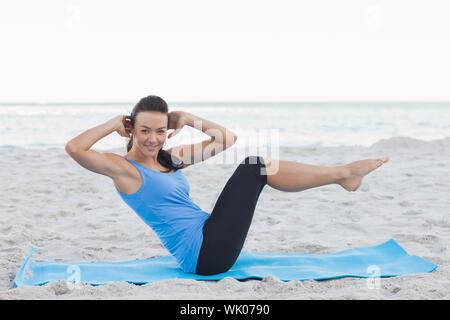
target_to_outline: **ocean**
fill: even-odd
[[[450,103],[417,102],[413,103],[344,103],[293,103],[224,102],[218,103],[172,103],[168,101],[169,111],[182,110],[217,123],[235,132],[238,136],[239,146],[248,145],[269,145],[286,147],[293,146],[350,146],[354,145],[369,146],[381,140],[396,137],[408,137],[427,141],[450,137]],[[62,103],[60,104],[28,104],[0,105],[0,148],[30,148],[35,149],[62,148],[71,139],[89,128],[99,125],[120,114],[129,115],[135,103]],[[194,143],[206,138],[206,134],[190,127],[185,127],[178,135],[167,141],[166,147],[187,143]],[[113,133],[96,143],[93,148],[97,150],[106,150],[125,147],[127,139]]]

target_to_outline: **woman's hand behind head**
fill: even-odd
[[[167,138],[171,138],[177,134],[184,127],[185,123],[185,113],[182,111],[173,111],[168,114],[168,125],[167,129],[170,130],[170,129],[174,129],[174,131],[169,134]]]
[[[114,118],[116,130],[115,130],[119,135],[123,137],[130,138],[132,132],[131,117],[126,115],[120,115]]]

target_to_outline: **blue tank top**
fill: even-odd
[[[189,196],[190,188],[188,181],[182,173],[180,169],[172,173],[164,173],[153,170],[130,159],[125,158],[135,166],[141,175],[142,179],[142,185],[138,191],[129,195],[122,193],[116,188],[117,192],[130,208],[132,208],[143,221],[153,229],[166,249],[173,255],[183,271],[190,273],[195,273],[199,253],[203,238],[203,225],[210,215],[194,203]]]

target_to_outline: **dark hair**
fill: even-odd
[[[150,111],[154,111],[164,113],[168,115],[168,106],[166,102],[161,98],[157,96],[153,95],[149,95],[149,96],[142,98],[135,106],[132,111],[130,116],[131,122],[132,127],[134,128],[136,121],[137,115],[141,112]],[[183,169],[185,166],[183,162],[176,157],[161,148],[158,153],[157,157],[157,161],[164,167],[168,169],[166,172],[170,172],[173,168],[173,170]],[[132,135],[127,144],[127,153],[131,150],[133,143],[133,137]],[[172,157],[176,160],[177,166],[173,166]]]

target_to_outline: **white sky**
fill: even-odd
[[[315,0],[309,1],[289,0],[165,0],[161,1],[63,0],[1,0],[0,5],[0,102],[94,102],[135,101],[149,94],[159,95],[169,102],[182,101],[450,101],[450,1],[380,0]]]

